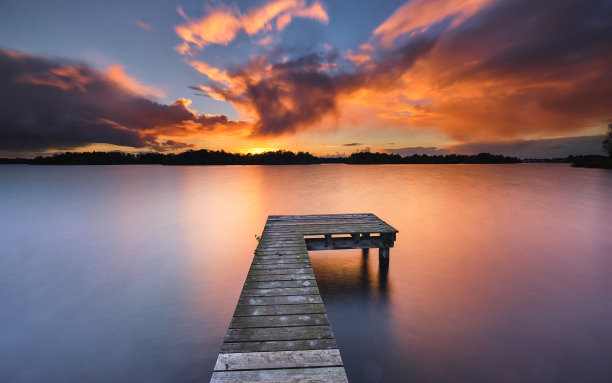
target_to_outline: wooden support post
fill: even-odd
[[[332,238],[331,234],[325,234],[326,245],[329,246],[333,245],[332,244]]]
[[[379,248],[379,265],[382,267],[388,267],[389,263],[389,256],[390,252],[389,248]]]
[[[360,242],[360,234],[356,233],[358,234],[351,234],[351,236],[354,242],[357,244]]]
[[[389,248],[379,248],[379,257],[382,258],[387,259],[388,261],[390,252]]]
[[[361,239],[369,240],[370,238],[370,233],[362,233],[361,235]],[[362,248],[362,256],[367,257],[369,253],[369,248]]]

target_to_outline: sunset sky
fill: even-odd
[[[279,0],[263,1],[76,1],[24,1],[0,2],[0,157],[16,157],[70,150],[181,151],[188,149],[221,149],[242,153],[282,149],[308,151],[317,155],[349,154],[358,150],[431,154],[491,152],[524,157],[550,157],[574,154],[601,154],[602,135],[612,120],[612,0],[422,0],[400,1]]]

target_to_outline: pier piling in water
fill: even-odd
[[[240,382],[263,381],[269,382],[308,381],[346,382],[347,378],[339,351],[321,298],[307,250],[360,249],[379,248],[379,260],[382,267],[389,267],[389,248],[393,246],[397,231],[374,215],[369,213],[363,214],[302,215],[275,215],[269,216],[259,242],[240,297],[214,369],[211,382]]]

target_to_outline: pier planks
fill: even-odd
[[[342,361],[318,288],[307,251],[340,248],[355,248],[376,247],[385,248],[388,260],[388,248],[392,247],[397,231],[374,215],[369,214],[353,214],[269,216],[257,248],[240,297],[215,366],[211,382],[264,382],[309,381],[348,382]]]

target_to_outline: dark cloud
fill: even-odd
[[[355,143],[347,143],[343,144],[343,146],[347,147],[356,146],[360,146],[365,144],[361,143],[353,142]]]
[[[449,151],[459,154],[476,154],[484,152],[495,154],[502,154],[508,156],[514,156],[522,158],[562,158],[571,155],[588,155],[593,154],[604,155],[602,147],[602,143],[605,137],[604,135],[594,135],[592,136],[568,137],[563,138],[528,140],[520,140],[504,142],[477,142],[454,145],[447,147]]]
[[[579,0],[543,0],[535,2],[530,0],[507,0],[493,2],[491,6],[485,8],[458,27],[447,32],[440,43],[439,50],[449,57],[462,58],[477,58],[475,65],[455,65],[456,69],[447,73],[446,80],[461,81],[475,76],[487,78],[502,78],[510,76],[528,77],[540,80],[546,79],[573,78],[582,75],[574,69],[590,65],[595,61],[605,60],[609,62],[611,56],[610,47],[612,43],[612,7],[609,0],[592,0],[587,2]]]
[[[165,136],[186,136],[215,129],[221,126],[229,128],[236,127],[239,123],[229,121],[226,116],[212,116],[196,115],[187,109],[188,101],[184,100],[168,105],[157,103],[134,93],[109,78],[104,74],[84,63],[61,59],[53,59],[0,49],[0,150],[23,151],[39,151],[49,149],[69,149],[92,143],[104,143],[141,148],[145,147],[157,150],[168,150],[186,148],[188,144],[161,138]]]
[[[361,88],[392,88],[398,79],[420,58],[435,46],[437,38],[420,36],[411,40],[404,45],[387,53],[385,57],[377,61],[375,65],[352,72],[341,71],[335,62],[338,58],[334,51],[326,54],[311,54],[280,63],[274,63],[274,57],[259,57],[242,66],[234,67],[228,71],[228,76],[232,79],[234,88],[226,88],[211,80],[206,87],[190,87],[208,93],[211,89],[218,97],[253,111],[256,116],[253,132],[254,136],[281,135],[307,128],[320,121],[327,115],[337,114],[338,97],[343,94],[349,94]]]
[[[260,81],[247,87],[247,96],[259,117],[254,126],[254,135],[277,135],[287,132],[293,132],[304,126],[320,121],[322,117],[336,109],[336,85],[332,77],[317,70],[320,64],[314,56],[308,56],[289,63],[277,64],[272,68],[272,78]]]

